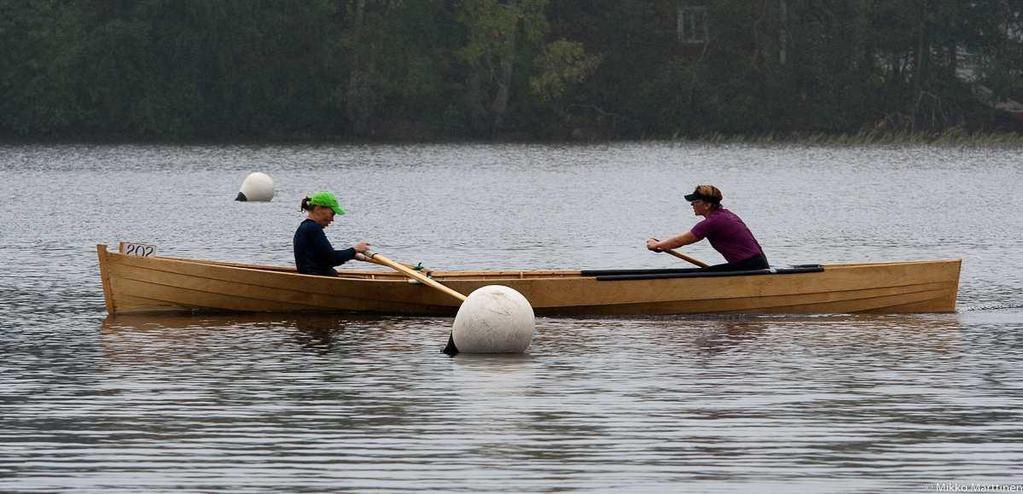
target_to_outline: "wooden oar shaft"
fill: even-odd
[[[700,260],[686,255],[672,249],[661,249],[661,251],[669,254],[673,256],[686,261],[703,268],[709,267],[710,265]],[[655,238],[654,241],[660,241]]]
[[[663,251],[678,258],[689,262],[700,267],[709,267],[709,264],[676,251],[671,249],[663,249]]]
[[[365,252],[365,256],[371,260],[369,261],[387,266],[400,272],[413,279],[433,288],[443,292],[461,301],[465,300],[466,296],[440,283],[429,278],[421,273],[414,270],[406,266],[391,260],[378,253]]]

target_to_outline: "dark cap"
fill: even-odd
[[[684,199],[690,202],[694,201],[699,200],[707,202],[713,202],[712,199],[699,193],[698,191],[694,191],[693,193],[684,195]]]
[[[693,193],[684,195],[684,199],[689,202],[699,200],[710,203],[719,204],[724,196],[721,193],[716,187],[708,185],[701,185],[696,187]]]

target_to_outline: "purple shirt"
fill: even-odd
[[[748,228],[739,217],[727,209],[722,208],[712,212],[704,219],[695,225],[690,231],[698,240],[707,238],[713,248],[719,252],[729,263],[741,261],[763,254],[761,247]]]

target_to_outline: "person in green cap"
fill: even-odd
[[[370,244],[361,241],[349,248],[342,250],[334,250],[323,230],[332,223],[336,215],[344,215],[345,211],[331,192],[319,191],[301,201],[301,211],[308,211],[308,216],[299,226],[294,236],[293,244],[296,266],[299,273],[315,275],[336,276],[337,272],[334,268],[356,257],[356,253],[362,253],[368,250]]]

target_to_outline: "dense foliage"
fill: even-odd
[[[847,133],[881,130],[991,130],[1015,125],[994,103],[1023,97],[1023,0],[57,0],[0,0],[0,133],[10,136],[218,139],[253,138],[625,138],[687,136],[712,134]]]

